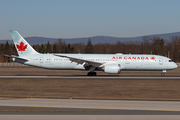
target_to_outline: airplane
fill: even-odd
[[[11,34],[16,49],[19,56],[11,55],[4,55],[7,57],[11,59],[12,61],[31,66],[48,69],[61,70],[85,70],[90,71],[86,74],[89,76],[95,76],[98,74],[94,71],[104,71],[104,73],[111,74],[118,74],[122,71],[124,70],[135,71],[162,71],[161,76],[164,76],[166,71],[169,70],[176,69],[177,67],[176,63],[175,63],[169,58],[163,56],[157,55],[135,54],[123,54],[119,53],[115,54],[63,54],[59,53],[45,54],[39,53],[33,49],[33,48],[18,32],[13,30],[9,30]]]

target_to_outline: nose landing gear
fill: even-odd
[[[165,76],[166,70],[163,70],[161,74],[161,76]]]

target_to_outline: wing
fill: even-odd
[[[72,62],[76,62],[77,64],[81,64],[85,63],[85,64],[94,66],[95,67],[102,67],[104,63],[102,62],[92,61],[80,58],[79,58],[68,56],[57,54],[53,54],[56,56],[61,57],[70,58],[68,59]]]

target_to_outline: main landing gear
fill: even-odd
[[[165,76],[165,74],[166,70],[163,70],[161,74],[161,76]]]
[[[97,73],[93,71],[97,68],[93,66],[90,68],[90,72],[87,73],[87,76],[96,76],[97,74]]]
[[[87,76],[96,76],[98,74],[95,72],[89,72],[88,71]]]

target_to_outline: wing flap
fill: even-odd
[[[55,56],[68,58],[71,62],[76,62],[78,64],[83,64],[83,63],[97,67],[101,67],[104,63],[102,62],[92,61],[80,58],[77,58],[69,56],[62,55],[58,54],[54,54]]]

